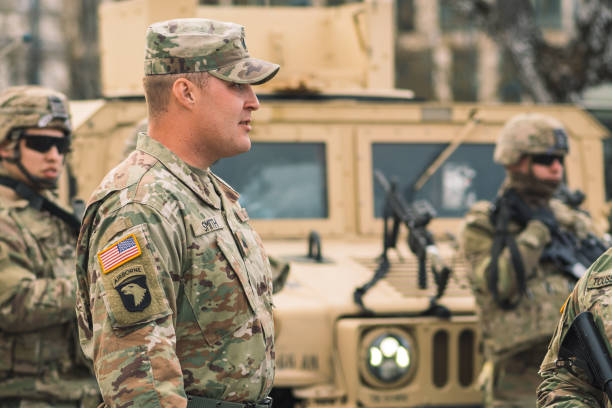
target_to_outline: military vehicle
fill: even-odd
[[[506,120],[521,112],[541,112],[558,118],[567,128],[572,144],[567,165],[567,185],[587,193],[583,207],[605,228],[602,140],[608,132],[584,110],[570,106],[440,104],[416,102],[409,92],[389,90],[392,85],[392,39],[384,28],[390,26],[391,4],[386,1],[358,3],[332,8],[306,8],[204,7],[193,1],[134,0],[101,4],[100,15],[105,99],[72,103],[76,134],[71,166],[77,179],[79,197],[86,198],[107,171],[120,161],[125,141],[146,113],[141,87],[143,34],[149,22],[175,17],[199,16],[236,21],[247,26],[247,43],[257,56],[282,63],[276,90],[273,82],[259,94],[262,106],[254,115],[251,153],[217,162],[213,170],[241,192],[241,198],[270,255],[290,263],[290,273],[277,281],[281,290],[275,295],[276,371],[274,395],[277,407],[351,407],[478,406],[482,400],[477,385],[482,359],[477,318],[464,264],[456,242],[462,216],[474,201],[494,198],[503,178],[504,170],[491,161],[496,136]],[[336,46],[342,55],[332,53]]]

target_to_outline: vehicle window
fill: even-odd
[[[212,171],[221,177],[240,193],[240,201],[247,209],[251,218],[262,219],[297,218],[328,218],[326,171],[325,143],[292,143],[254,142],[249,153],[221,160],[212,166]]]
[[[439,217],[462,217],[477,200],[493,200],[505,176],[504,168],[492,161],[494,144],[463,144],[443,163],[418,192],[412,194],[412,187],[426,169],[445,148],[447,144],[416,144],[374,143],[372,149],[372,157],[373,169],[381,170],[389,181],[396,180],[398,188],[408,202],[419,199],[427,199],[436,210]],[[384,203],[384,191],[374,177],[374,217],[381,217]]]

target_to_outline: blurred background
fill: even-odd
[[[411,89],[419,100],[446,102],[458,101],[494,103],[500,102],[580,103],[593,112],[609,128],[612,122],[612,1],[604,0],[394,0],[392,21],[393,31],[394,86],[398,89]],[[92,99],[101,97],[98,6],[111,0],[1,0],[0,8],[0,88],[25,83],[40,84],[61,90],[74,99]],[[226,7],[235,5],[261,7],[336,7],[351,1],[343,0],[199,0],[199,5]]]

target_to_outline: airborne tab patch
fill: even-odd
[[[141,249],[134,234],[130,234],[124,238],[107,248],[99,252],[97,256],[104,274],[109,272],[121,265],[141,255]]]

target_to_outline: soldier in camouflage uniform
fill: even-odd
[[[602,389],[593,385],[589,377],[581,366],[559,356],[560,347],[575,317],[582,312],[587,311],[593,313],[594,319],[601,333],[612,343],[612,306],[609,301],[612,297],[612,249],[608,251],[596,261],[579,281],[561,311],[562,316],[544,359],[540,368],[540,375],[544,378],[537,391],[538,407],[574,408],[591,407],[605,407],[610,405],[605,394]],[[607,351],[612,354],[612,349]]]
[[[277,293],[283,288],[290,271],[290,264],[281,258],[270,255],[268,257],[270,263],[273,286],[273,292]],[[148,118],[144,118],[137,124],[133,132],[129,135],[124,144],[123,157],[127,157],[132,151],[136,149],[137,140],[140,133],[146,133],[148,128]]]
[[[80,221],[60,207],[53,192],[61,172],[65,156],[70,146],[71,131],[67,101],[63,94],[42,87],[22,86],[10,88],[0,94],[0,379],[0,407],[63,407],[96,406],[99,401],[98,387],[83,358],[77,341],[74,309],[76,284],[74,267],[76,258],[75,244]]]
[[[270,80],[279,69],[278,65],[251,58],[246,49],[243,26],[204,19],[179,19],[152,24],[147,30],[144,85],[149,114],[148,134],[140,134],[136,150],[106,176],[89,200],[77,246],[77,310],[81,344],[86,355],[92,360],[106,406],[207,407],[230,408],[270,406],[268,396],[274,377],[274,334],[270,266],[259,237],[250,225],[247,211],[239,205],[237,193],[208,169],[216,160],[248,151],[250,147],[251,114],[260,107],[251,85]]]
[[[484,201],[476,203],[467,214],[461,237],[462,248],[471,268],[470,281],[477,305],[483,335],[485,362],[479,380],[484,393],[485,405],[489,407],[534,407],[536,403],[535,393],[539,380],[537,370],[558,319],[558,311],[572,288],[574,281],[559,272],[552,263],[539,260],[551,237],[549,226],[553,224],[582,238],[594,230],[591,220],[585,213],[573,209],[552,197],[563,178],[563,160],[568,151],[568,139],[562,124],[550,117],[537,114],[521,114],[509,120],[501,131],[494,154],[494,161],[505,166],[507,176],[500,190],[499,197],[512,195],[523,211],[517,211],[515,207],[502,210],[499,205]],[[503,212],[506,216],[505,235],[499,234],[499,218]],[[507,237],[506,245],[500,245],[502,237]]]

